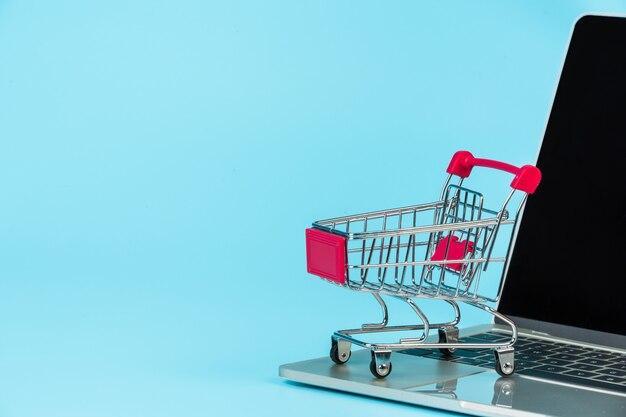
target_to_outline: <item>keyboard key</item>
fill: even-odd
[[[542,349],[546,351],[554,351],[554,350],[559,348],[559,347],[552,343],[548,343],[543,341],[540,342],[534,342],[538,344],[538,346],[537,347]]]
[[[601,374],[614,376],[621,377],[626,377],[626,371],[617,370],[617,369],[608,368],[604,368],[597,371],[597,372]]]
[[[578,362],[574,363],[571,363],[567,365],[568,367],[576,370],[587,371],[596,371],[603,368],[597,366],[581,363],[576,363]]]
[[[582,356],[589,358],[603,360],[613,359],[612,355],[602,352],[597,351],[593,351],[593,352],[586,353]]]
[[[534,368],[535,370],[547,372],[552,373],[563,373],[568,371],[568,369],[564,367],[552,365],[545,365]]]
[[[570,347],[574,347],[578,349],[580,349],[586,352],[593,352],[597,350],[589,347],[587,347],[574,345],[570,345],[566,344],[565,346]]]
[[[521,348],[516,348],[518,352],[540,356],[545,356],[552,353],[555,347],[536,343],[532,343],[528,345]]]
[[[558,354],[553,354],[549,355],[549,358],[554,359],[558,359],[564,361],[570,362],[574,362],[580,358],[578,357],[573,355],[561,353],[556,353]]]
[[[551,358],[543,358],[545,359],[540,359],[536,362],[539,362],[543,364],[559,366],[566,366],[571,362],[562,360]]]
[[[559,353],[573,355],[580,355],[586,352],[584,351],[586,350],[570,347],[559,347],[553,350],[550,352],[555,353]]]
[[[525,351],[533,349],[544,351],[546,351],[551,350],[557,348],[553,345],[549,345],[537,342],[533,342],[525,346],[521,349],[519,350],[523,350]]]
[[[539,359],[545,358],[545,356],[540,356],[523,353],[520,353],[516,351],[515,354],[515,359],[518,360],[516,359],[531,361],[535,361]]]
[[[578,360],[579,363],[583,363],[591,365],[602,366],[608,366],[612,363],[610,362],[605,360],[582,357],[584,358]]]
[[[594,373],[586,371],[578,370],[572,370],[570,371],[565,372],[562,374],[569,375],[584,378],[590,378],[598,375]]]
[[[622,371],[626,371],[626,364],[620,364],[610,363],[612,364],[608,365],[610,368],[617,369]]]
[[[539,348],[532,348],[528,349],[521,349],[519,352],[522,354],[530,355],[536,357],[540,358],[541,357],[546,357],[550,352],[544,350]]]
[[[600,380],[606,382],[617,384],[626,382],[626,378],[622,378],[608,375],[600,375],[594,378],[595,379]]]
[[[542,365],[541,363],[535,362],[521,361],[515,360],[515,365],[516,371],[534,368]]]

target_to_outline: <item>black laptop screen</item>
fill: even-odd
[[[538,167],[542,170],[543,180],[537,192],[529,198],[518,233],[499,308],[500,312],[520,317],[618,334],[626,335],[626,18],[586,16],[577,23],[569,48],[538,160]]]

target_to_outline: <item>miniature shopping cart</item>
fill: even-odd
[[[541,179],[539,168],[528,165],[519,167],[493,160],[476,158],[468,151],[460,151],[455,153],[447,169],[448,176],[438,201],[430,203],[317,221],[306,232],[307,271],[332,283],[356,291],[371,293],[381,307],[383,318],[380,323],[364,324],[359,328],[335,331],[331,339],[331,359],[338,364],[345,364],[350,358],[352,344],[371,350],[370,370],[377,378],[383,378],[390,374],[392,367],[390,356],[392,351],[421,348],[439,349],[444,355],[451,356],[455,349],[494,349],[496,371],[503,376],[511,375],[515,369],[513,345],[517,337],[517,329],[512,321],[488,305],[499,300],[502,289],[502,279],[511,250],[511,237],[517,225],[518,216],[528,196],[535,191]],[[495,316],[510,327],[512,337],[504,343],[484,343],[464,342],[459,339],[458,324],[461,318],[459,302],[481,309]],[[514,174],[511,189],[498,212],[483,207],[483,195],[462,185],[475,166],[493,168]],[[407,303],[419,318],[422,324],[408,325],[388,325],[388,308],[382,295],[398,298]],[[415,298],[440,299],[450,305],[455,319],[442,323],[431,323],[416,303]],[[405,331],[417,332],[413,337],[407,337],[393,343],[372,343],[355,338],[355,335]],[[493,295],[481,290],[482,275],[490,264],[499,264],[499,282]],[[438,339],[428,336],[432,329],[438,329]],[[512,216],[507,209],[508,205],[517,206]],[[496,243],[497,238],[505,240],[504,248]]]

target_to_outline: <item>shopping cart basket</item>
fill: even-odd
[[[528,196],[535,191],[541,179],[540,169],[530,165],[519,167],[493,160],[476,158],[468,151],[455,152],[447,169],[448,175],[439,200],[430,203],[317,221],[306,232],[307,271],[332,283],[356,291],[371,293],[381,307],[383,319],[380,323],[363,324],[360,328],[335,331],[331,339],[331,359],[339,365],[349,361],[352,343],[371,350],[370,370],[376,377],[383,378],[390,374],[392,367],[390,356],[392,351],[419,348],[439,349],[444,355],[452,355],[455,349],[494,349],[496,371],[503,376],[511,375],[515,369],[513,346],[517,337],[517,329],[512,321],[487,304],[499,301],[505,267],[511,251],[511,237],[517,224],[518,216]],[[505,342],[480,343],[460,341],[457,324],[461,321],[459,302],[481,309],[493,315],[510,327],[511,337]],[[483,207],[483,195],[462,185],[475,166],[492,168],[514,174],[511,189],[498,212]],[[408,303],[422,324],[406,325],[388,325],[388,308],[382,295],[398,298]],[[441,299],[450,305],[454,313],[454,320],[442,323],[431,323],[413,299],[417,298]],[[418,331],[417,337],[402,338],[396,343],[372,343],[358,339],[354,335],[401,331]],[[481,274],[492,264],[499,264],[500,280],[493,296],[481,290]],[[496,238],[506,238],[507,233],[509,238],[503,254],[497,255],[501,245],[496,245]],[[438,340],[428,336],[432,329],[438,330]],[[512,216],[506,208],[509,204],[517,206]]]

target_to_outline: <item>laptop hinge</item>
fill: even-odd
[[[597,344],[603,346],[621,349],[626,349],[626,336],[586,329],[535,320],[511,316],[507,316],[522,330],[530,331],[530,333],[544,336],[550,336],[588,343]],[[496,318],[495,324],[505,324]]]

